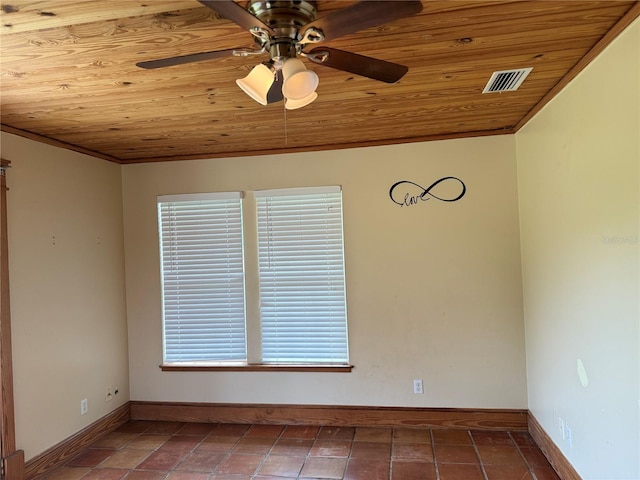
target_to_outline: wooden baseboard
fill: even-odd
[[[538,446],[552,466],[558,475],[563,480],[583,480],[568,460],[545,431],[530,411],[528,417],[528,429],[530,434]]]
[[[527,430],[527,410],[431,408],[381,407],[359,406],[286,405],[234,404],[183,403],[131,401],[131,419],[138,420],[269,424],[298,425],[365,426],[399,426],[496,430]]]
[[[131,401],[66,440],[28,461],[24,469],[26,480],[32,480],[40,477],[68,461],[89,445],[129,420],[272,424],[295,425],[372,426],[392,426],[497,430],[528,431],[562,480],[582,480],[580,476],[530,412],[526,410],[510,409],[470,409],[348,406],[298,405],[229,404],[155,402]]]
[[[42,476],[66,462],[78,454],[86,447],[130,420],[130,405],[127,403],[60,443],[26,462],[25,469],[25,476],[26,480],[36,479]]]

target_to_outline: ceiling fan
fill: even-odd
[[[308,0],[249,0],[245,8],[231,0],[197,0],[202,4],[252,33],[257,48],[242,48],[211,51],[140,62],[135,65],[147,69],[153,69],[230,56],[247,56],[268,54],[270,59],[255,66],[247,76],[236,81],[240,88],[255,100],[264,105],[284,100],[286,109],[296,109],[309,104],[317,98],[318,75],[306,68],[298,56],[306,58],[312,62],[384,82],[393,84],[407,73],[408,67],[394,63],[333,48],[321,46],[307,50],[308,46],[332,40],[345,35],[419,13],[422,9],[421,0],[399,1],[361,1],[339,10],[334,11],[317,19],[317,2]]]

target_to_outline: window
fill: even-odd
[[[246,357],[242,234],[241,199],[239,193],[159,197],[159,214],[164,332],[164,362],[209,361],[244,361]]]
[[[165,369],[193,366],[227,367],[304,366],[348,366],[348,354],[341,195],[339,186],[238,193],[158,196],[159,225],[161,250]]]
[[[296,189],[287,191],[269,191],[256,193],[257,205],[262,344],[262,361],[279,363],[290,362],[307,363],[347,362],[346,313],[343,248],[341,194],[339,189],[331,191],[324,189],[314,192],[303,192]]]

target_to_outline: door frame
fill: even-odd
[[[2,478],[9,480],[24,480],[24,451],[16,450],[15,431],[15,422],[11,333],[10,298],[8,255],[7,200],[6,172],[10,165],[9,161],[0,158],[0,445]]]

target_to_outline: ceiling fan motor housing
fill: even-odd
[[[334,48],[321,46],[316,48],[306,49],[310,45],[321,43],[419,13],[423,7],[421,0],[380,0],[374,1],[362,0],[328,12],[317,19],[317,2],[309,0],[248,0],[244,7],[234,0],[198,0],[201,4],[217,13],[218,17],[231,21],[251,33],[258,48],[237,48],[181,55],[136,63],[140,68],[153,69],[231,56],[244,57],[269,53],[270,59],[262,64],[274,72],[281,71],[285,63],[301,55],[316,63],[336,69],[387,83],[395,83],[407,73],[408,67],[394,63]],[[278,76],[278,83],[282,76]],[[277,86],[271,90],[278,90]]]
[[[298,52],[299,29],[316,19],[317,13],[317,2],[302,0],[275,0],[271,1],[257,0],[250,0],[247,4],[247,11],[269,26],[275,33],[271,35],[266,45],[260,45],[269,51],[272,60],[280,61],[289,58],[295,58]],[[260,38],[256,37],[256,42],[260,43]]]

